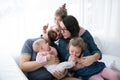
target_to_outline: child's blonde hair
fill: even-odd
[[[65,18],[63,17],[67,16],[67,14],[66,3],[65,3],[55,11],[55,15],[58,16],[60,16],[61,18]]]
[[[80,47],[83,51],[86,47],[86,44],[85,43],[81,37],[75,37],[71,39],[69,43],[69,46],[71,46],[71,45],[76,47]]]

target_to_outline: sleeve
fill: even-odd
[[[81,36],[87,45],[88,50],[89,50],[92,55],[96,53],[99,53],[102,58],[102,53],[101,52],[98,48],[95,42],[94,41],[94,40],[91,34],[86,30],[84,34]],[[100,59],[101,59],[101,58],[100,57]]]
[[[40,52],[42,53],[37,53],[36,60],[36,62],[40,63],[45,62],[47,62],[47,56],[46,58],[47,54]]]
[[[32,47],[32,43],[33,43],[31,39],[27,39],[29,40],[26,40],[22,48],[21,53],[23,54],[27,54],[31,55],[33,51]]]

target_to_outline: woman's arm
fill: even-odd
[[[95,56],[92,56],[97,58],[97,60],[102,58],[102,56],[101,58],[102,54],[100,50],[97,46],[91,34],[86,30],[82,36],[81,36],[87,45],[88,50],[90,51],[91,55],[93,55]],[[95,54],[96,55],[94,55],[94,54]]]
[[[102,58],[102,53],[101,52],[94,41],[94,40],[91,34],[87,31],[87,35],[85,40],[87,44],[87,47],[90,52],[90,55],[86,56],[81,58],[80,63],[81,63],[85,66],[88,66],[100,59]]]
[[[100,58],[100,55],[97,53],[96,53],[93,55],[82,57],[80,58],[78,63],[84,65],[85,66],[89,66],[95,62]]]
[[[99,54],[96,53],[96,54],[88,56],[82,57],[78,59],[78,62],[74,68],[74,70],[77,70],[83,68],[87,66],[89,66],[99,59]]]
[[[102,58],[101,55],[102,57],[102,53],[101,52],[94,41],[94,40],[91,34],[86,30],[83,34],[82,36],[81,34],[81,36],[86,44],[87,44],[87,47],[90,52],[90,55],[83,57],[80,59],[79,59],[78,63],[79,63],[85,66],[89,66],[90,65],[96,61]]]

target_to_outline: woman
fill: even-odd
[[[61,61],[66,61],[66,57],[69,53],[67,49],[66,49],[71,38],[79,36],[80,31],[81,27],[80,29],[78,22],[74,16],[69,15],[67,16],[61,20],[60,24],[61,28],[61,33],[63,37],[64,38],[59,39],[59,40],[58,44],[59,43],[58,47],[59,53],[59,57]],[[88,48],[91,54],[92,55],[85,57],[81,57],[83,58],[79,60],[77,65],[76,68],[77,69],[81,68],[80,67],[79,63],[85,66],[89,66],[90,65],[94,62],[100,59],[101,59],[101,53],[94,41],[93,38],[90,33],[86,30],[85,31],[81,36],[87,45]]]
[[[60,38],[62,35],[61,36],[60,26],[60,22],[63,18],[67,16],[68,14],[66,7],[66,6],[65,2],[63,5],[56,10],[54,15],[55,15],[54,21],[55,25],[49,28],[53,30],[57,33],[58,36],[56,40]],[[79,36],[81,36],[85,31],[85,29],[84,28],[80,26],[81,30],[80,28]],[[46,33],[49,25],[48,24],[44,26],[43,27],[43,33]]]

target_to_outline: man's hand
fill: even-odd
[[[49,24],[45,25],[43,27],[43,33],[45,34],[47,32],[48,26]]]
[[[64,72],[56,71],[54,72],[53,76],[59,80],[60,79],[64,78],[66,75],[68,71],[66,69]]]

